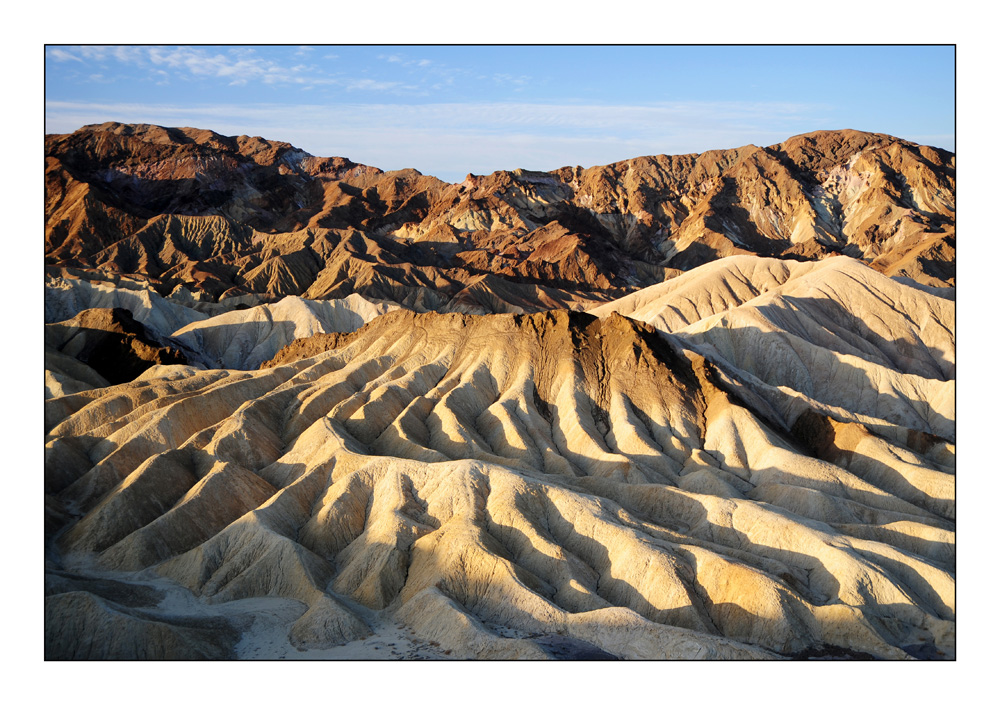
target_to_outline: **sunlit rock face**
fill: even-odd
[[[644,157],[593,168],[567,167],[550,172],[497,172],[451,185],[412,170],[385,172],[341,158],[313,158],[288,144],[246,137],[225,137],[206,130],[108,123],[46,138],[46,264],[143,277],[165,295],[181,284],[212,299],[252,294],[271,299],[294,294],[312,299],[343,298],[354,292],[371,299],[390,300],[416,310],[518,313],[604,301],[727,255],[751,254],[812,261],[839,254],[862,260],[882,272],[933,286],[954,285],[954,154],[887,136],[847,130],[809,133],[769,147],[748,146],[693,155]]]
[[[955,646],[955,357],[953,156],[881,135],[816,132],[773,147],[633,160],[596,169],[500,173],[451,185],[411,172],[384,173],[343,160],[318,160],[287,145],[198,131],[109,124],[47,139],[49,217],[45,428],[46,656],[53,659],[326,658],[628,659],[953,658]],[[114,380],[88,353],[108,332],[182,355]],[[887,235],[886,208],[900,223]]]

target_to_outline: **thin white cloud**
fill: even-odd
[[[355,79],[347,82],[345,86],[348,90],[368,90],[383,91],[393,89],[401,86],[402,84],[398,82],[382,81],[378,81],[371,79]]]
[[[349,91],[383,92],[396,95],[424,96],[452,85],[456,74],[464,73],[465,69],[451,68],[425,58],[413,58],[401,52],[379,54],[376,58],[391,65],[392,75],[351,75],[325,69],[320,62],[310,63],[316,53],[313,47],[299,47],[286,53],[283,58],[272,52],[265,58],[253,49],[246,47],[152,46],[64,46],[51,48],[48,55],[58,62],[76,61],[88,65],[92,73],[112,74],[125,67],[162,86],[174,81],[219,81],[221,86],[246,86],[251,84],[326,87]],[[528,77],[508,76],[506,81],[516,87]],[[327,53],[323,59],[336,59],[338,55]],[[401,78],[401,72],[406,72],[410,78]]]
[[[436,63],[428,59],[416,59],[410,58],[403,54],[395,53],[391,54],[379,54],[376,58],[385,62],[399,65],[405,67],[416,67],[424,69],[433,65],[435,70],[439,71],[446,70],[440,63]]]
[[[85,46],[75,49],[83,59],[101,61],[105,59],[111,47],[101,46]]]
[[[524,86],[531,82],[531,77],[523,75],[517,76],[505,73],[498,73],[493,75],[494,82],[500,85],[507,85]]]
[[[120,46],[111,49],[110,54],[118,61],[124,63],[134,63],[142,60],[144,51],[142,47]]]
[[[225,51],[183,46],[178,47],[84,46],[50,50],[49,55],[60,61],[72,60],[104,66],[113,61],[146,71],[161,81],[168,71],[171,77],[205,79],[222,79],[229,85],[245,85],[251,82],[261,82],[266,84],[335,85],[343,81],[300,62],[312,48],[300,47],[293,55],[300,60],[290,65],[258,57],[252,49],[232,48]]]
[[[75,61],[83,64],[83,59],[71,53],[58,48],[49,48],[46,53],[46,56],[60,62],[71,61]]]

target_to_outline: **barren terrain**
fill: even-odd
[[[954,154],[885,136],[848,131],[810,133],[773,145],[538,172],[498,172],[451,185],[411,170],[388,173],[341,158],[316,158],[283,143],[190,129],[109,123],[46,138],[45,409],[46,657],[50,659],[620,659],[955,658],[955,449]]]

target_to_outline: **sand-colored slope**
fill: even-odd
[[[109,385],[108,381],[99,374],[91,367],[72,356],[64,354],[47,344],[44,349],[45,391],[45,398],[49,399]]]
[[[294,340],[318,334],[352,332],[383,313],[399,307],[392,304],[370,302],[355,293],[343,299],[327,301],[312,301],[294,296],[286,297],[276,304],[263,304],[250,309],[233,311],[189,324],[173,332],[171,339],[179,342],[194,353],[188,355],[192,360],[213,368],[244,369],[255,369]]]
[[[954,443],[955,301],[935,294],[932,289],[908,285],[883,275],[848,257],[835,257],[816,263],[732,256],[590,311],[597,316],[617,312],[649,323],[721,365],[726,372],[762,398],[789,427],[805,405],[844,421],[861,422],[897,440],[910,432],[931,434]]]
[[[142,324],[158,339],[165,339],[172,332],[191,323],[209,318],[208,314],[165,298],[148,288],[126,288],[109,282],[89,281],[82,279],[55,277],[47,277],[45,287],[45,324],[69,320],[84,310],[102,308],[106,309],[121,308],[129,311],[135,320]]]
[[[399,307],[394,304],[370,301],[356,294],[337,300],[314,301],[288,295],[275,304],[260,304],[251,297],[232,297],[219,302],[203,302],[181,286],[168,297],[162,297],[149,287],[133,284],[125,286],[112,282],[94,281],[69,277],[47,276],[45,294],[46,324],[71,326],[71,320],[92,309],[125,309],[156,343],[181,349],[190,363],[215,368],[254,369],[294,340],[318,334],[353,331],[380,314]],[[258,304],[248,309],[246,303]]]
[[[805,263],[746,255],[736,255],[713,262],[659,284],[648,287],[614,301],[588,310],[592,315],[603,316],[611,312],[649,323],[660,330],[672,332],[707,317],[740,305],[771,289],[778,287],[792,277],[810,269]]]
[[[952,652],[954,636],[953,477],[921,450],[913,450],[821,414],[813,422],[823,435],[771,426],[721,388],[726,375],[701,356],[624,317],[561,312],[526,316],[421,315],[397,310],[380,316],[323,353],[254,372],[155,368],[132,383],[70,395],[47,409],[47,487],[53,516],[66,524],[56,544],[67,567],[125,571],[152,569],[212,606],[262,599],[293,600],[304,606],[284,622],[290,644],[320,650],[366,636],[368,609],[463,658],[549,658],[552,639],[567,638],[622,658],[760,658],[835,650],[891,658]],[[101,621],[134,644],[135,620]]]

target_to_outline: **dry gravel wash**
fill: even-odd
[[[911,416],[845,417],[823,402],[779,405],[762,397],[767,379],[755,386],[732,375],[683,340],[612,312],[601,318],[571,312],[473,317],[394,311],[337,340],[335,349],[254,372],[156,366],[132,382],[58,397],[46,401],[46,523],[49,536],[46,653],[49,658],[184,658],[273,657],[288,644],[304,655],[357,656],[335,650],[397,629],[446,658],[764,659],[784,656],[838,654],[894,659],[954,656],[954,471],[951,441],[908,425]],[[149,579],[171,581],[197,610],[170,611],[156,595],[134,593]]]

